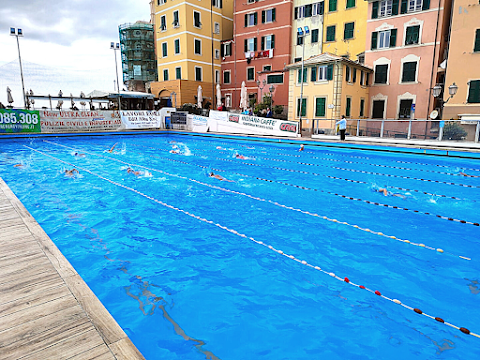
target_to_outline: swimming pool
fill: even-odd
[[[479,226],[480,178],[462,175],[480,175],[480,162],[473,160],[308,146],[300,153],[297,145],[260,141],[169,134],[165,135],[114,136],[20,139],[1,142],[0,175],[34,216],[147,359],[428,359],[432,358],[473,359],[480,349],[480,339],[434,319],[436,318],[479,334]],[[80,172],[69,176],[64,172],[75,168]],[[375,191],[386,187],[390,196]],[[229,182],[209,176],[212,172]]]

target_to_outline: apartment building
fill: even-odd
[[[211,108],[216,106],[215,89],[216,84],[220,83],[221,71],[221,41],[225,39],[231,39],[233,35],[233,2],[226,0],[186,0],[182,1],[162,0],[155,0],[151,3],[153,11],[152,15],[155,28],[156,53],[158,70],[158,82],[151,83],[151,92],[160,98],[163,105],[171,104],[178,107],[185,103],[197,104],[197,92],[198,86],[202,86],[203,108],[209,103]]]
[[[435,83],[443,83],[444,71],[440,65],[446,59],[446,50],[451,0],[369,0],[368,9],[366,64],[374,69],[374,76],[370,92],[370,104],[369,117],[379,119],[426,119],[429,115],[438,105],[431,91]],[[431,129],[433,136],[436,129]]]
[[[303,56],[307,59],[313,56],[321,54],[322,52],[324,1],[312,0],[294,0],[292,38],[291,63],[293,63],[301,60]],[[299,36],[297,28],[302,28],[305,32],[305,27],[309,28],[310,34],[307,36]]]
[[[245,81],[249,98],[251,102],[259,101],[269,90],[272,85],[275,90],[271,93],[274,104],[287,106],[288,100],[288,79],[285,73],[285,66],[290,63],[293,0],[265,0],[261,1],[251,0],[234,0],[234,33],[232,38],[223,42],[222,59],[222,96],[225,100],[226,107],[239,109],[241,84]]]

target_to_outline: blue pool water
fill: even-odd
[[[141,135],[3,140],[0,144],[0,174],[134,342],[147,359],[476,359],[480,351],[480,339],[411,310],[417,308],[428,314],[480,334],[480,259],[479,230],[480,178],[460,174],[480,176],[480,161],[464,159],[308,146],[300,153],[297,145],[178,135]],[[80,172],[70,177],[64,173],[74,167]],[[223,177],[227,182],[208,176],[210,171]],[[390,196],[374,191],[386,187]],[[390,300],[399,299],[406,307]]]

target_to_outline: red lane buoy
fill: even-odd
[[[423,313],[422,310],[418,309],[419,308],[414,308],[414,311],[419,314],[422,314]]]
[[[376,295],[381,296],[381,294],[377,289],[375,292]]]
[[[361,289],[365,289],[365,286],[361,285],[358,287]]]
[[[439,317],[435,317],[435,320],[439,322],[444,323],[444,320],[443,319]]]
[[[350,281],[347,276],[346,278],[345,276],[344,281],[347,283],[351,282]]]
[[[470,334],[470,330],[466,329],[468,328],[461,327],[460,328],[459,330],[466,334]]]

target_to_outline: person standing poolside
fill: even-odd
[[[346,119],[344,115],[343,114],[341,120],[340,120],[335,123],[337,124],[340,132],[340,137],[341,141],[345,141],[345,135],[347,123]]]

